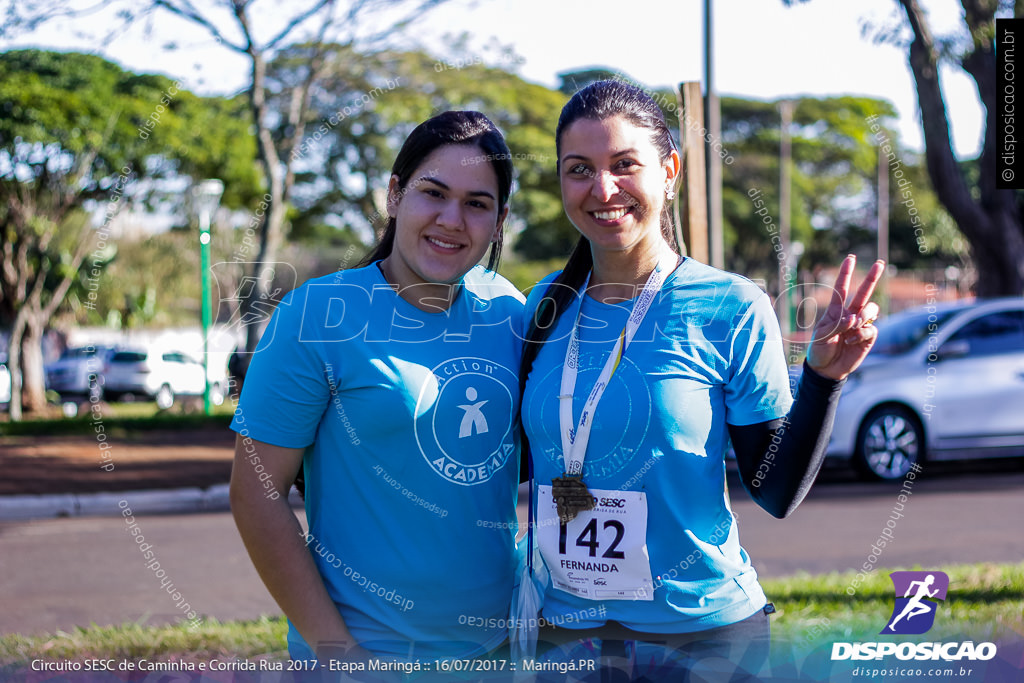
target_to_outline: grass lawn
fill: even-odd
[[[168,410],[160,411],[154,402],[138,402],[102,404],[102,420],[107,429],[119,436],[153,430],[178,429],[227,428],[235,409],[233,400],[227,400],[220,406],[211,406],[211,416],[203,415],[202,400],[190,397],[180,400]],[[9,422],[4,414],[0,420],[0,436],[17,436],[94,434],[93,419],[88,409],[83,410],[76,418],[57,417],[55,408],[49,416],[32,416],[20,422]]]
[[[38,658],[51,660],[99,658],[134,659],[159,657],[164,660],[207,661],[214,658],[286,658],[285,641],[287,627],[283,617],[249,622],[220,623],[209,619],[193,630],[184,622],[177,626],[155,627],[126,626],[89,628],[35,637],[12,635],[0,637],[0,679],[5,669]],[[772,624],[773,638],[811,645],[822,642],[887,639],[878,634],[892,613],[893,591],[887,570],[878,570],[861,583],[852,597],[846,590],[856,575],[853,571],[820,575],[803,575],[761,582],[766,593],[778,609]],[[1003,639],[1024,640],[1024,563],[1005,565],[982,564],[939,567],[950,576],[950,588],[927,639],[937,641],[969,638],[977,642]]]
[[[890,639],[879,634],[892,614],[894,592],[888,569],[876,571],[857,586],[852,596],[846,591],[857,574],[850,572],[810,575],[806,574],[762,582],[764,590],[779,611],[772,625],[773,635],[793,641],[822,642],[863,640],[878,641]],[[984,564],[947,566],[938,568],[949,575],[950,585],[946,600],[939,603],[936,619],[926,638],[931,641],[958,640],[968,636],[976,642],[1010,637],[1015,640],[1024,640],[1024,563],[1006,565]]]
[[[198,662],[218,658],[253,659],[259,657],[287,659],[286,645],[287,625],[284,617],[253,621],[221,623],[211,619],[202,621],[198,628],[193,629],[184,621],[175,626],[145,627],[132,624],[112,627],[77,628],[72,631],[33,637],[10,635],[0,637],[0,680],[4,680],[4,668],[17,667],[37,658],[49,660],[83,660],[93,658],[109,658],[134,660],[158,657],[162,660],[178,659]]]

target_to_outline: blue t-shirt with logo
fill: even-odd
[[[232,429],[259,441],[287,448],[308,448],[303,463],[306,484],[307,544],[330,595],[356,640],[375,654],[419,658],[475,656],[503,642],[513,582],[516,490],[518,482],[518,373],[523,296],[506,280],[478,266],[465,276],[460,291],[449,309],[424,312],[394,293],[375,264],[312,280],[289,294],[277,308],[249,368]],[[288,639],[292,656],[307,658],[313,654],[292,626]]]
[[[767,295],[751,281],[687,258],[666,280],[615,371],[594,416],[582,477],[589,489],[643,491],[647,500],[647,543],[654,600],[590,600],[550,586],[546,592],[543,616],[569,628],[594,627],[612,619],[638,631],[661,633],[693,632],[735,623],[762,609],[767,601],[746,553],[740,545],[726,486],[724,456],[727,446],[727,424],[747,425],[779,418],[788,413],[792,400],[778,322]],[[624,328],[635,300],[609,305],[584,295],[581,309],[574,302],[560,317],[532,366],[523,400],[523,419],[533,459],[535,484],[549,484],[564,471],[559,425],[558,400],[563,363],[576,312],[581,310],[579,374],[573,398],[573,427],[615,341]],[[530,319],[554,274],[532,290],[527,300],[525,321]],[[600,601],[602,619],[587,618]]]

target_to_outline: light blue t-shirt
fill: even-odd
[[[256,440],[283,447],[310,448],[304,458],[309,548],[327,588],[353,636],[374,654],[416,658],[475,656],[492,649],[504,640],[514,572],[515,507],[518,478],[518,371],[523,297],[508,281],[479,267],[470,272],[450,309],[426,313],[396,295],[375,264],[312,280],[288,295],[277,308],[249,368],[232,429]],[[292,626],[288,640],[292,656],[307,658],[313,655]]]
[[[687,633],[735,623],[762,609],[766,601],[746,552],[741,548],[726,486],[724,455],[727,445],[727,424],[744,425],[776,419],[788,413],[792,400],[779,327],[768,296],[750,281],[686,258],[666,281],[621,360],[592,419],[593,425],[584,463],[583,480],[590,489],[645,491],[648,505],[647,536],[654,599],[594,601],[551,587],[545,595],[544,617],[568,628],[589,628],[613,619],[635,630],[659,633]],[[523,421],[529,440],[536,484],[547,484],[564,472],[557,400],[566,350],[577,308],[574,303],[563,314],[533,364],[524,395]],[[580,325],[580,369],[573,401],[573,427],[614,343],[629,316],[634,300],[610,306],[584,295]],[[542,282],[528,296],[525,319],[529,321],[546,288]],[[585,618],[599,605],[604,608],[602,619]]]

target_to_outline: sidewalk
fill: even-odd
[[[121,515],[120,502],[127,500],[133,511],[147,513],[228,510],[228,486],[233,455],[234,433],[226,430],[157,431],[129,437],[108,436],[109,448],[102,448],[94,435],[64,436],[0,437],[0,520],[22,520],[60,517]]]

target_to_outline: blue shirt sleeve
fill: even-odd
[[[310,321],[318,314],[309,301],[310,288],[303,286],[289,294],[277,308],[252,358],[231,428],[244,436],[280,447],[303,448],[313,443],[318,426],[329,401],[330,391],[325,364],[320,355],[320,341],[310,332],[318,327]]]
[[[746,425],[780,418],[788,412],[792,403],[789,379],[779,324],[767,294],[759,293],[744,310],[738,312],[730,347],[729,377],[725,387],[726,422],[735,425]]]

